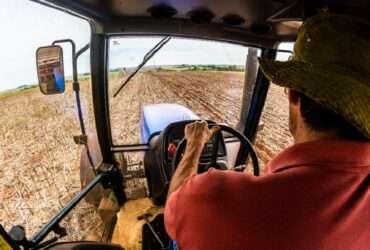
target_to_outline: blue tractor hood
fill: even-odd
[[[187,120],[196,120],[200,118],[186,107],[176,104],[168,104],[164,103],[162,104],[156,104],[148,105],[144,106],[141,116],[140,128],[141,136],[141,143],[147,144],[153,133],[160,132],[164,129],[170,124],[174,122],[182,121]]]

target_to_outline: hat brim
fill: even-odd
[[[349,70],[344,68],[334,67],[329,68],[317,66],[307,63],[293,60],[284,62],[269,60],[260,58],[259,61],[261,69],[265,76],[272,82],[280,86],[287,87],[295,90],[304,94],[316,102],[340,115],[354,126],[368,138],[370,138],[370,79],[366,79],[357,74],[351,74]]]

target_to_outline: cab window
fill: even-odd
[[[270,160],[285,148],[294,142],[289,130],[289,107],[288,98],[285,89],[270,82],[270,85],[261,117],[255,142],[255,146],[262,166],[262,172],[266,171],[264,167],[267,163]],[[275,60],[284,61],[288,60],[292,53],[284,52],[278,52]],[[293,50],[293,43],[284,43],[279,46],[279,49],[291,51]]]
[[[147,143],[147,139],[142,130],[145,125],[146,112],[151,114],[167,112],[169,120],[188,119],[204,119],[226,124],[235,127],[240,121],[241,106],[242,100],[248,47],[222,42],[180,38],[171,38],[142,68],[129,82],[125,82],[141,63],[146,54],[160,42],[165,37],[112,37],[109,43],[109,96],[110,120],[114,145]],[[176,104],[189,110],[189,113],[185,112],[184,117],[176,117],[176,111],[172,111],[166,104]],[[165,127],[166,121],[154,129],[160,131]],[[163,104],[163,106],[154,106],[157,104]]]
[[[38,84],[36,67],[35,52],[38,47],[49,45],[55,40],[69,38],[73,39],[79,48],[90,41],[90,26],[86,21],[30,1],[16,0],[2,0],[0,11],[0,17],[2,33],[7,35],[0,39],[0,158],[0,221],[8,232],[13,225],[21,225],[25,227],[27,236],[30,237],[35,233],[59,211],[81,189],[80,178],[80,156],[82,147],[74,143],[73,136],[80,134],[80,130],[77,115],[71,81],[71,51],[69,46],[64,47],[64,55],[66,82],[64,94],[46,96],[41,93]],[[102,223],[93,206],[82,201],[60,225],[66,227],[68,234],[63,240],[81,240],[93,231],[102,232]],[[81,57],[79,65],[82,104],[87,130],[91,133],[95,133],[94,120],[92,107],[89,64],[89,52]]]

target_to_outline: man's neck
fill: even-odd
[[[306,126],[302,125],[304,126],[299,127],[296,132],[294,136],[294,144],[302,143],[307,142],[320,140],[337,139],[338,139],[337,133],[335,131],[331,132],[318,132],[306,127]]]

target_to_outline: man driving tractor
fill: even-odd
[[[208,128],[207,122],[198,122],[188,125],[185,130],[187,147],[183,157],[171,181],[165,211],[165,222],[168,233],[181,249],[369,249],[370,243],[370,63],[370,25],[362,20],[344,15],[323,13],[306,20],[300,29],[294,49],[294,55],[288,63],[260,59],[260,67],[267,78],[274,83],[287,88],[289,101],[290,129],[295,141],[294,145],[286,149],[269,162],[266,168],[268,173],[261,177],[250,176],[244,173],[211,169],[204,174],[197,174],[199,159],[205,143],[209,140],[217,128]]]

